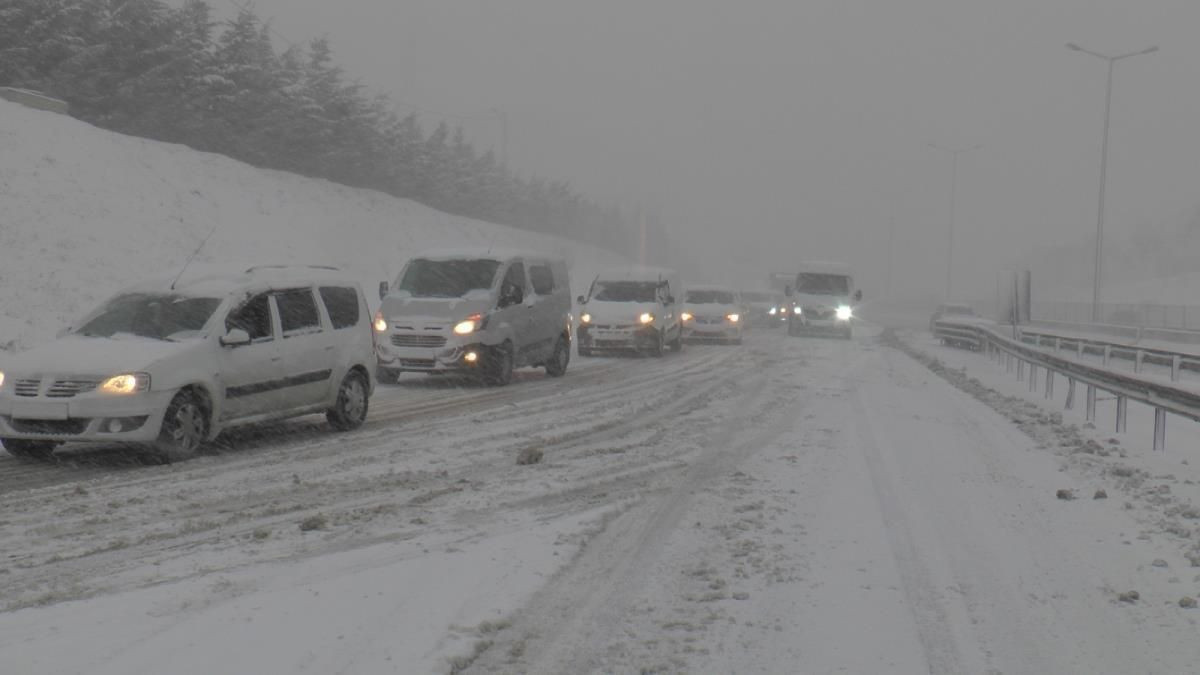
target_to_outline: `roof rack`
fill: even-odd
[[[317,269],[331,271],[341,271],[338,267],[326,265],[285,264],[273,264],[269,265],[258,265],[247,268],[244,273],[251,274],[260,270],[275,270],[298,269]]]

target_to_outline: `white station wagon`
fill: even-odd
[[[170,461],[191,457],[202,444],[232,426],[324,411],[334,429],[348,430],[363,424],[373,388],[374,351],[369,312],[361,287],[334,268],[269,266],[251,268],[241,273],[139,285],[122,291],[51,342],[8,359],[0,376],[0,442],[12,455],[47,457],[57,445],[69,442],[134,443],[149,446]]]

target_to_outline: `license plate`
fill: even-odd
[[[19,419],[50,420],[69,420],[68,407],[66,403],[14,401],[12,409],[12,417]]]

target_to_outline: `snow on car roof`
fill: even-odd
[[[689,285],[687,288],[688,291],[715,291],[726,292],[735,294],[739,292],[732,287],[716,284],[700,284],[696,285]]]
[[[178,278],[159,278],[145,281],[126,288],[121,292],[170,292],[193,296],[221,297],[248,288],[269,288],[295,284],[304,284],[320,282],[357,286],[357,282],[336,267],[319,265],[261,265],[255,266],[207,265],[199,269],[186,271]]]
[[[426,250],[414,255],[412,259],[443,260],[474,259],[481,259],[502,261],[514,258],[522,258],[552,260],[562,260],[561,256],[540,251],[495,247],[490,248],[481,246],[472,248],[443,248]]]
[[[597,279],[603,281],[657,281],[669,278],[677,273],[672,269],[637,265],[629,267],[613,268],[603,271],[597,275]]]
[[[805,261],[798,264],[797,273],[839,274],[848,276],[852,275],[852,269],[848,263],[827,261]]]

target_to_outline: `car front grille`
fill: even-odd
[[[402,368],[415,369],[433,369],[436,365],[434,360],[430,359],[400,359],[400,364]]]
[[[65,420],[37,420],[13,418],[9,421],[10,426],[19,433],[32,434],[61,435],[78,435],[85,431],[90,420],[85,418],[77,418]]]
[[[835,316],[835,312],[833,309],[822,307],[805,307],[803,310],[803,314],[808,316],[809,318],[821,320],[831,319]]]
[[[99,382],[95,380],[73,379],[61,379],[54,382],[47,391],[46,396],[53,398],[69,398],[84,393],[93,391],[99,386]]]
[[[447,339],[445,336],[416,334],[396,334],[391,336],[391,341],[394,346],[405,347],[440,348],[446,345]]]
[[[26,397],[35,397],[39,394],[41,382],[41,379],[17,379],[14,383],[14,391],[17,396]]]

